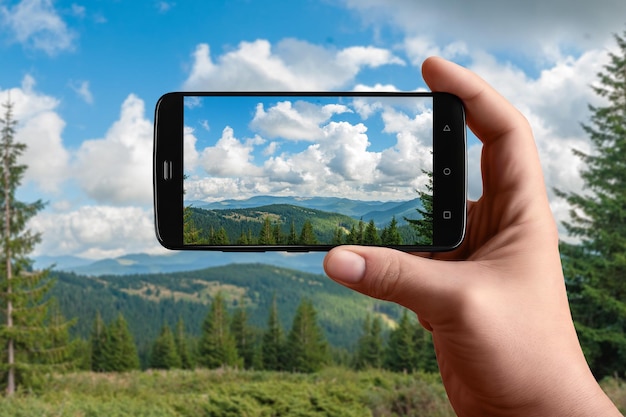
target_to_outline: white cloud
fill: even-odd
[[[32,48],[42,50],[51,56],[63,51],[73,49],[73,43],[76,36],[74,32],[70,30],[54,8],[51,0],[23,0],[12,7],[0,6],[0,21],[15,41]]]
[[[430,56],[440,56],[452,60],[458,58],[467,56],[469,53],[467,46],[463,41],[455,41],[443,47],[443,48],[437,45],[428,37],[420,35],[406,38],[404,42],[404,49],[412,64],[416,66],[420,66],[424,59]]]
[[[432,170],[432,112],[428,110],[418,114],[413,118],[409,118],[405,113],[390,109],[386,109],[382,115],[385,125],[384,132],[396,133],[397,142],[395,147],[383,150],[378,168],[385,176],[381,180],[387,183],[408,182],[412,183],[414,188],[421,189],[425,185],[426,177],[421,173],[416,177],[415,165],[425,170]]]
[[[334,104],[319,106],[303,101],[296,101],[293,105],[291,101],[284,101],[278,103],[270,108],[266,111],[262,103],[257,104],[255,115],[250,124],[251,128],[270,138],[280,138],[298,141],[299,140],[311,141],[318,140],[324,136],[320,125],[326,121],[335,114],[339,114],[352,111],[344,105]]]
[[[199,161],[199,154],[196,149],[196,145],[197,139],[194,134],[194,129],[189,127],[185,126],[183,130],[183,162],[186,170],[191,171],[195,170],[198,165]]]
[[[93,95],[90,90],[89,81],[80,81],[78,82],[70,82],[70,88],[75,91],[80,98],[88,104],[93,104],[94,100]]]
[[[151,177],[152,165],[153,125],[145,116],[145,109],[144,102],[132,93],[125,100],[122,105],[119,119],[110,127],[104,138],[84,141],[76,153],[76,160],[73,167],[74,176],[82,189],[89,197],[100,203],[115,204],[150,204],[152,200],[152,181]]]
[[[161,13],[166,13],[177,4],[173,2],[161,1],[156,2],[156,7],[160,14]]]
[[[366,23],[389,26],[406,33],[408,38],[415,36],[429,36],[438,45],[447,45],[462,40],[470,50],[478,48],[516,54],[523,53],[531,56],[544,55],[560,48],[575,48],[581,51],[591,48],[602,48],[611,34],[622,31],[626,14],[626,3],[622,0],[600,0],[591,2],[586,0],[532,0],[521,2],[493,0],[479,0],[468,2],[461,2],[457,0],[442,0],[435,2],[423,0],[344,0],[344,4],[358,12]]]
[[[16,141],[26,144],[27,148],[22,157],[21,162],[29,166],[24,176],[24,183],[33,182],[42,190],[46,192],[57,192],[61,184],[68,176],[67,170],[69,155],[63,144],[62,133],[66,123],[57,112],[59,101],[54,98],[35,91],[35,79],[28,75],[23,79],[21,88],[0,91],[0,103],[6,103],[9,98],[13,105],[13,118],[18,121],[15,137]]]
[[[363,67],[378,67],[384,65],[404,65],[403,61],[387,50],[370,46],[366,47],[351,47],[341,50],[332,50],[297,39],[286,39],[273,46],[266,40],[260,39],[252,42],[241,42],[236,49],[219,56],[215,62],[211,59],[209,44],[199,44],[194,52],[191,72],[184,84],[185,90],[233,90],[237,91],[302,90],[322,91],[335,89],[349,84]]]
[[[129,253],[158,253],[162,251],[155,238],[152,210],[137,207],[83,206],[74,210],[63,212],[46,212],[40,213],[29,222],[29,228],[42,234],[42,242],[36,247],[35,256],[42,254],[49,256],[65,255],[69,254],[77,256],[96,259],[119,256]]]
[[[255,177],[261,173],[260,169],[252,163],[253,157],[252,152],[255,145],[264,143],[264,141],[258,137],[241,141],[235,137],[232,127],[225,127],[221,136],[214,146],[204,148],[200,154],[199,160],[206,172],[212,175],[226,177],[249,176]]]

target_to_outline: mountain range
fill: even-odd
[[[186,201],[184,205],[207,210],[242,209],[274,205],[288,205],[304,207],[331,213],[339,213],[357,219],[362,219],[366,221],[373,220],[378,227],[385,227],[394,215],[399,225],[407,224],[403,217],[416,218],[416,209],[422,209],[421,199],[417,198],[406,201],[366,201],[335,197],[294,197],[272,196],[255,196],[247,199],[237,200],[233,199],[216,202],[194,201]]]
[[[252,252],[245,253],[205,251],[170,251],[162,255],[155,255],[139,253],[98,260],[92,260],[70,256],[60,257],[39,256],[35,258],[35,268],[39,269],[51,267],[55,270],[69,272],[89,276],[165,273],[194,270],[231,264],[260,263],[298,270],[305,272],[319,274],[323,273],[322,262],[326,252],[293,253],[281,252]]]

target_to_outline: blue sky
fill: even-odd
[[[589,142],[579,126],[588,117],[587,103],[601,104],[590,88],[614,44],[612,34],[626,30],[626,3],[622,0],[569,0],[510,2],[491,0],[430,2],[423,0],[297,0],[163,1],[95,0],[90,1],[0,0],[0,101],[5,102],[10,93],[19,122],[18,139],[30,146],[23,159],[29,166],[20,195],[23,200],[44,199],[49,206],[29,224],[44,235],[36,254],[81,256],[95,259],[138,252],[162,253],[154,237],[151,206],[151,158],[154,103],[165,92],[179,90],[280,90],[425,89],[418,67],[426,56],[438,54],[475,70],[521,109],[533,125],[555,218],[566,219],[568,207],[551,192],[554,186],[567,190],[580,189],[580,161],[571,154],[570,148],[589,150]],[[469,191],[472,198],[480,196],[479,144],[469,147]]]
[[[424,191],[429,179],[424,170],[432,171],[432,97],[296,97],[194,96],[186,100],[184,111],[184,164],[187,177],[184,185],[186,202],[245,199],[258,195],[305,197],[340,197],[361,200],[396,201],[415,199],[415,190]]]

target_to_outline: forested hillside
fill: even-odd
[[[79,319],[73,329],[74,334],[87,340],[92,330],[94,319],[99,311],[105,323],[111,321],[121,312],[126,319],[141,355],[145,355],[164,323],[173,328],[181,317],[184,321],[186,333],[197,336],[210,305],[216,294],[221,293],[230,309],[234,309],[243,301],[248,312],[249,325],[259,328],[265,328],[273,296],[277,299],[280,323],[285,329],[289,327],[302,298],[309,298],[317,310],[319,322],[331,346],[351,349],[362,333],[362,323],[368,313],[382,317],[384,323],[393,325],[401,315],[401,308],[393,304],[374,300],[350,291],[319,274],[313,274],[261,264],[234,264],[225,266],[185,272],[140,275],[87,277],[65,272],[54,272],[57,282],[52,291],[52,295],[57,298],[64,316]]]
[[[344,243],[375,244],[383,243],[386,231],[393,227],[393,232],[400,238],[386,244],[414,244],[420,241],[420,237],[414,228],[408,225],[402,216],[397,218],[388,212],[380,212],[371,213],[372,217],[356,218],[335,212],[330,212],[288,204],[273,204],[259,207],[232,209],[208,209],[189,207],[186,217],[186,243],[203,243],[229,245],[238,244],[242,245],[253,244],[340,244]],[[365,229],[369,226],[377,236],[368,240],[364,240]],[[413,218],[419,218],[419,213],[413,208]],[[380,224],[381,217],[387,220]],[[406,210],[405,204],[401,207]]]

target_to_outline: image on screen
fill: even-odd
[[[184,100],[184,120],[183,241],[185,245],[275,245],[284,246],[357,244],[372,245],[432,245],[432,223],[433,115],[432,97],[385,96],[381,97],[275,96],[186,96]]]

